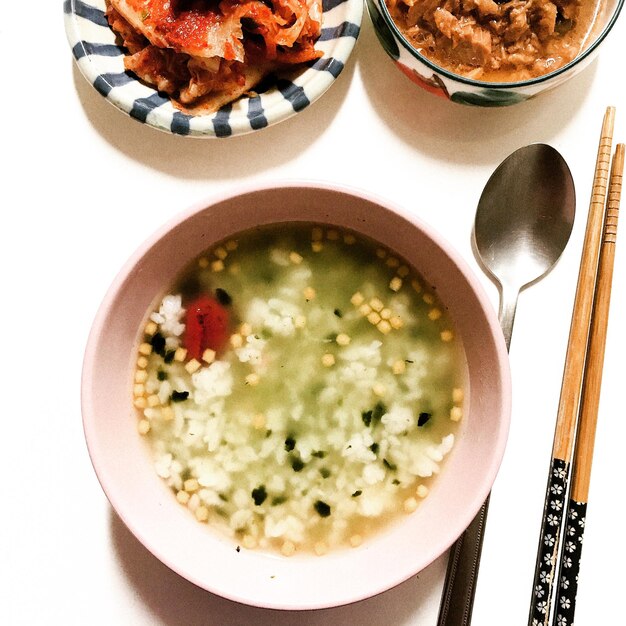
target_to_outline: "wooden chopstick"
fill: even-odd
[[[597,276],[589,341],[583,383],[581,404],[573,463],[571,490],[566,514],[564,542],[558,575],[558,583],[554,606],[553,626],[573,625],[584,529],[600,396],[613,272],[618,216],[624,165],[624,144],[618,144],[613,160]]]
[[[569,480],[571,460],[582,385],[583,372],[587,347],[605,204],[608,182],[615,114],[615,107],[608,107],[604,115],[597,155],[592,190],[571,322],[556,423],[552,454],[547,484],[528,621],[529,626],[540,624],[549,625],[551,601],[563,520],[563,512]]]

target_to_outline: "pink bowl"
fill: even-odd
[[[306,183],[258,187],[233,196],[223,196],[181,214],[142,244],[121,270],[105,297],[94,322],[86,349],[82,382],[82,405],[85,434],[91,459],[102,486],[114,509],[142,544],[166,565],[198,586],[232,600],[258,606],[282,609],[310,609],[342,605],[380,593],[413,576],[442,554],[469,524],[490,491],[504,452],[510,414],[510,379],[506,349],[494,312],[479,283],[467,265],[443,238],[424,224],[395,207],[357,191]],[[351,228],[388,246],[407,259],[437,290],[450,313],[465,347],[468,385],[465,413],[457,441],[431,491],[418,510],[356,548],[332,553],[322,557],[300,556],[285,558],[257,551],[235,550],[235,545],[198,522],[180,506],[154,470],[150,456],[136,428],[137,419],[132,404],[132,376],[139,332],[148,309],[188,261],[213,243],[255,225],[288,221],[315,221]]]

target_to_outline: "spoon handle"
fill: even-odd
[[[477,580],[489,503],[489,495],[474,519],[454,544],[450,552],[438,618],[437,626],[470,626]],[[507,349],[509,349],[519,293],[519,289],[508,289],[503,286],[501,292],[499,318]]]
[[[503,286],[501,292],[499,319],[506,345],[507,351],[509,350],[517,305],[519,293],[519,289],[508,289]]]

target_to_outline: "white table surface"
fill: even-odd
[[[507,109],[477,109],[451,104],[421,91],[395,69],[376,39],[366,13],[358,44],[343,74],[320,101],[288,121],[255,134],[223,140],[196,140],[165,135],[127,118],[110,105],[79,75],[63,31],[61,2],[10,3],[0,23],[0,56],[2,60],[0,248],[3,291],[0,332],[2,351],[2,514],[0,518],[0,624],[263,625],[435,625],[446,560],[445,555],[423,572],[386,593],[351,606],[306,613],[276,612],[238,605],[197,588],[157,561],[129,532],[109,506],[92,469],[83,438],[80,409],[80,380],[82,355],[90,325],[104,292],[126,258],[144,239],[173,214],[217,192],[235,190],[243,182],[305,178],[342,183],[376,193],[408,209],[444,233],[476,271],[497,308],[498,290],[481,272],[471,250],[470,236],[477,200],[493,168],[513,150],[529,142],[547,142],[559,150],[570,164],[577,188],[578,210],[572,238],[556,270],[520,296],[510,355],[514,390],[512,425],[505,458],[493,491],[473,621],[476,626],[526,624],[546,477],[600,125],[606,105],[617,105],[615,141],[626,141],[626,104],[623,57],[626,17],[621,18],[597,60],[580,75],[553,92]],[[576,621],[579,626],[621,623],[626,550],[620,509],[623,444],[626,434],[623,387],[626,303],[626,232],[618,241],[609,333]]]

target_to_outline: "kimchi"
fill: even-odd
[[[133,72],[143,81],[168,94],[178,107],[197,113],[209,113],[234,100],[255,87],[265,75],[275,70],[315,60],[323,54],[314,45],[321,32],[322,9],[321,0],[107,0],[106,14],[110,25],[120,38],[128,53],[124,61],[126,69]]]

